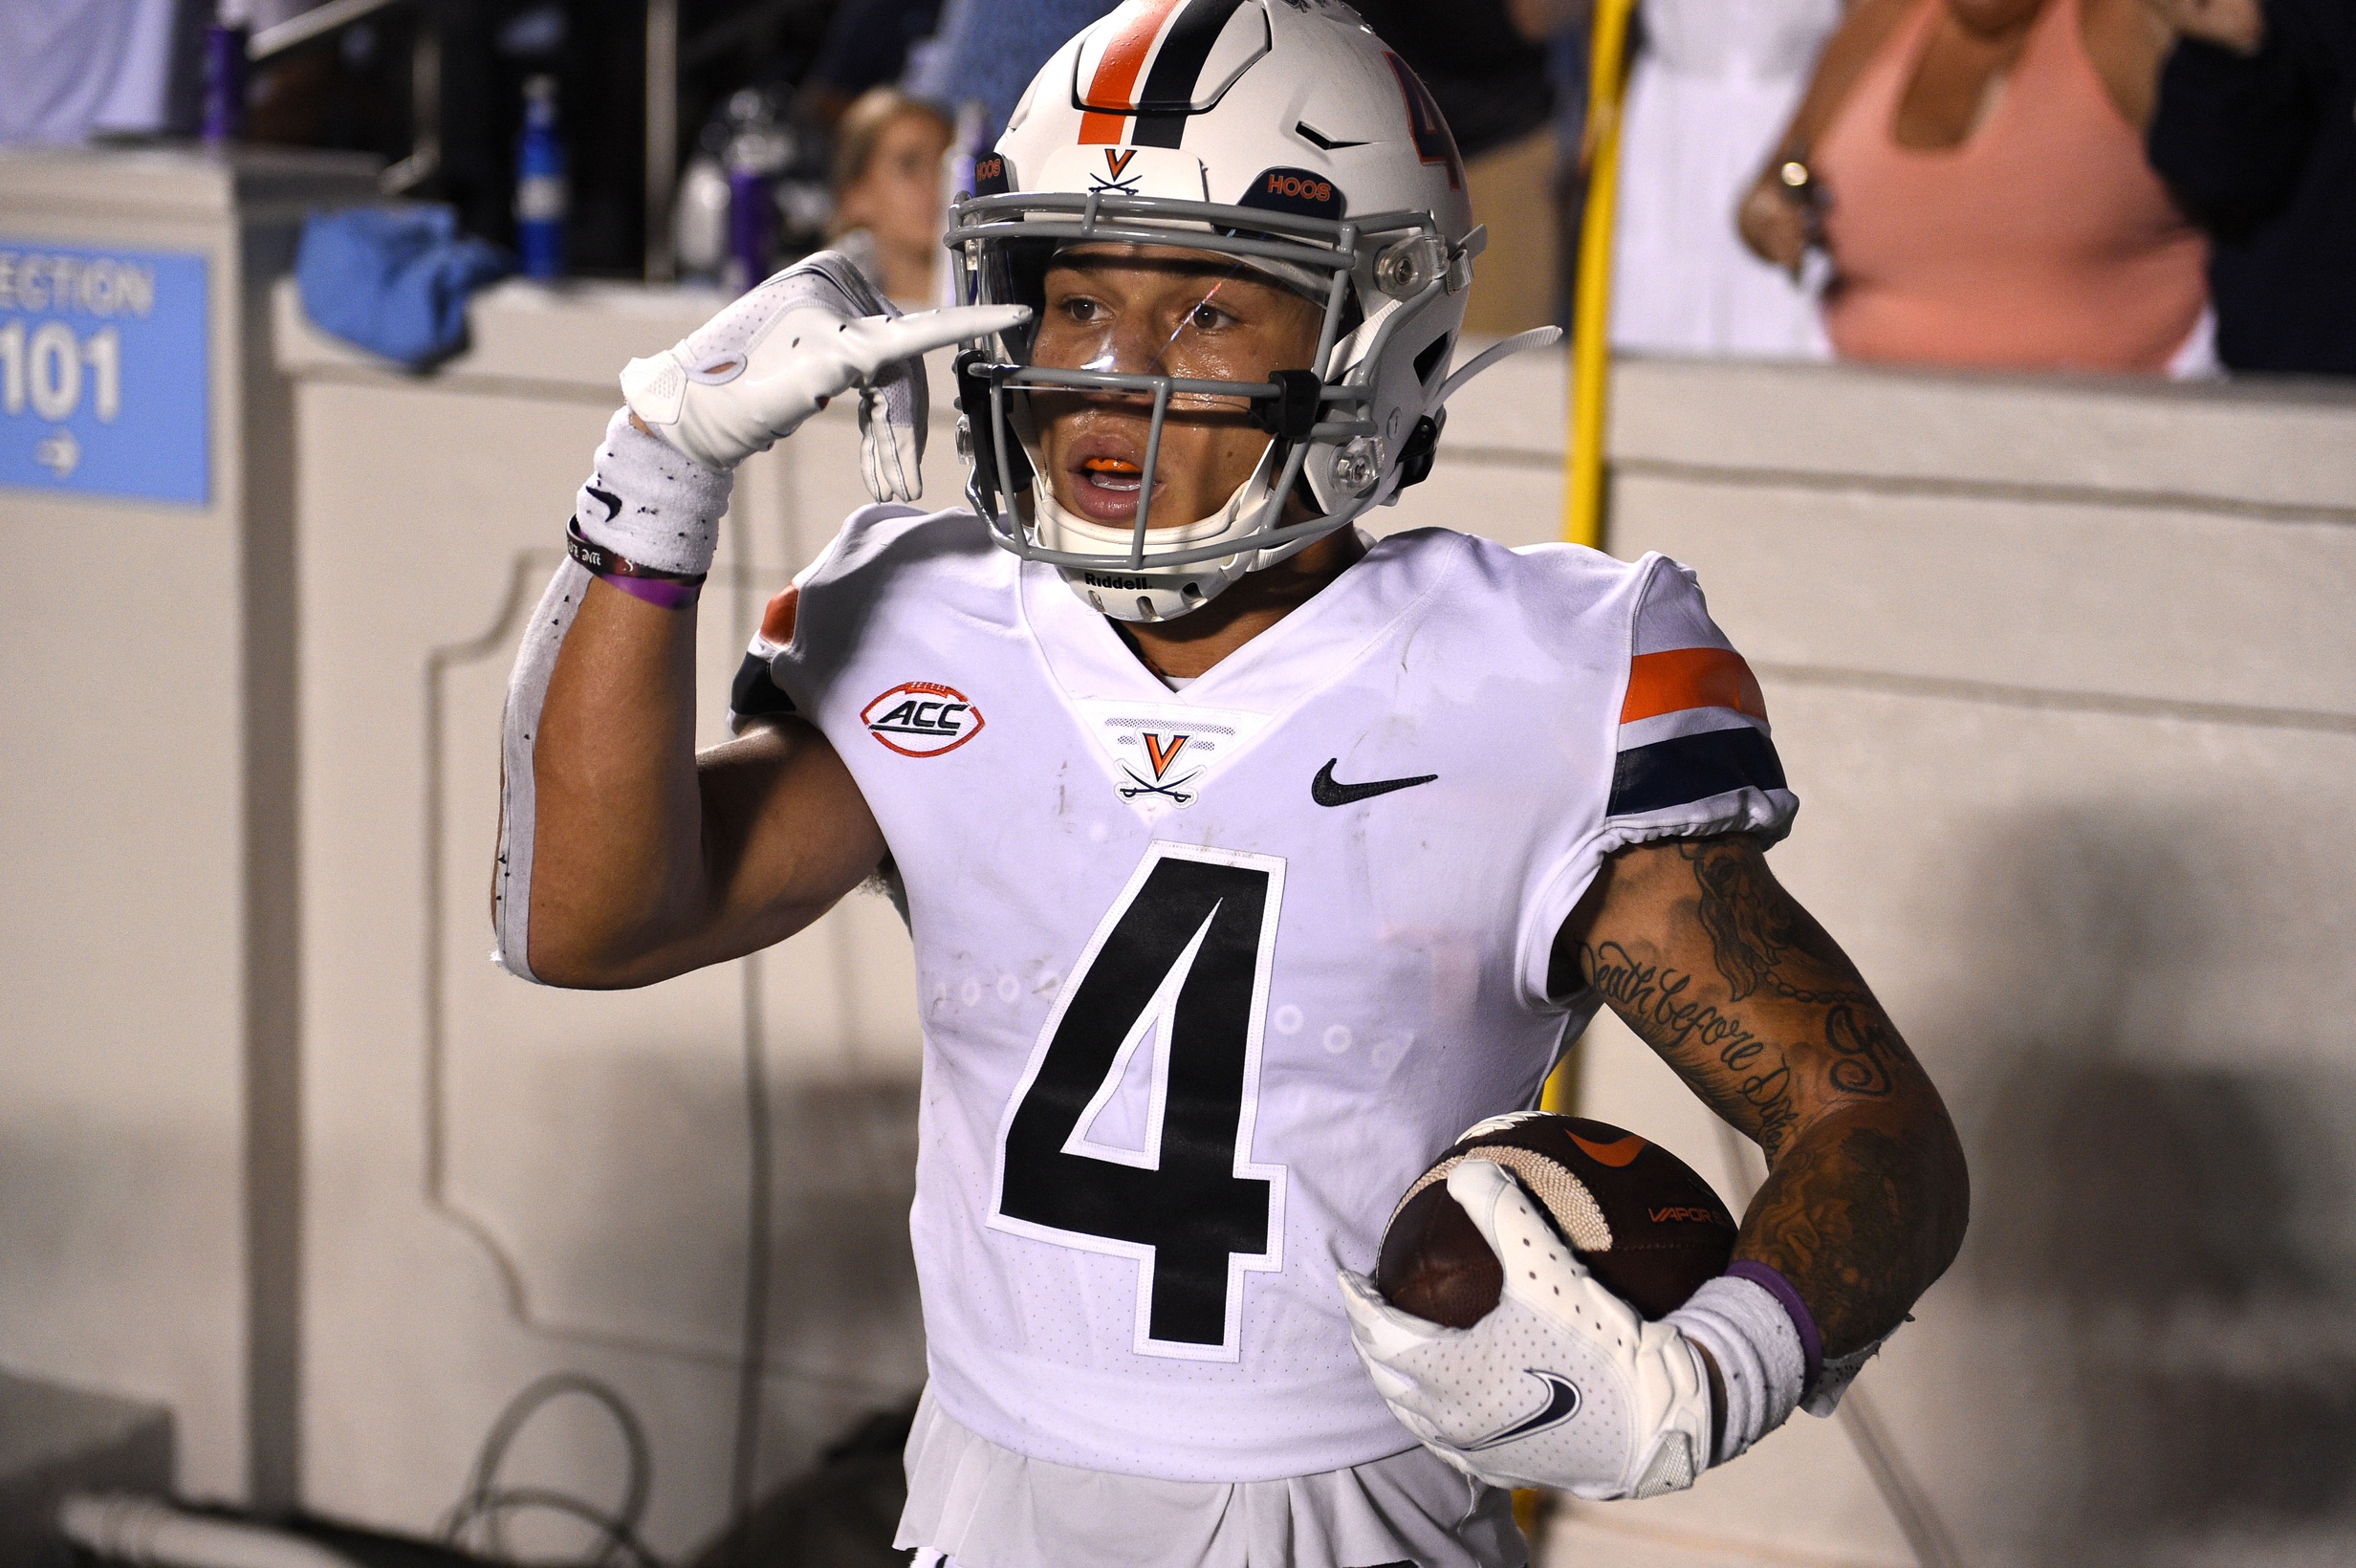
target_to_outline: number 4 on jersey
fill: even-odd
[[[1285,867],[1282,859],[1156,842],[1095,933],[1048,1019],[1002,1129],[993,1229],[1139,1262],[1135,1349],[1144,1354],[1203,1360],[1238,1361],[1243,1274],[1280,1269],[1285,1168],[1250,1162],[1261,1061],[1262,1026]],[[1090,1131],[1126,1080],[1140,1049],[1154,1051],[1142,1149],[1097,1143]]]

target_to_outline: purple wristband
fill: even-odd
[[[1822,1339],[1807,1306],[1790,1282],[1773,1266],[1748,1259],[1732,1261],[1724,1273],[1729,1276],[1746,1279],[1767,1291],[1784,1308],[1799,1337],[1803,1357],[1802,1400],[1813,1391],[1822,1369]]]
[[[663,609],[673,610],[694,603],[699,597],[701,584],[612,575],[599,577],[608,586]]]
[[[676,573],[634,562],[584,536],[577,520],[568,523],[567,545],[569,555],[595,576],[619,590],[663,609],[675,610],[694,603],[707,575]]]

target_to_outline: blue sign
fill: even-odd
[[[209,500],[209,403],[207,259],[200,254],[86,249],[0,236],[0,485],[197,504]]]

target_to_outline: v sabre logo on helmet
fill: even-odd
[[[1135,178],[1123,180],[1123,176],[1136,156],[1136,148],[1117,148],[1108,146],[1102,150],[1106,171],[1103,176],[1092,177],[1091,191],[1116,191],[1125,195],[1137,194],[1138,182]]]

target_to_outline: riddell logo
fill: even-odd
[[[1682,1221],[1701,1223],[1715,1223],[1717,1216],[1708,1209],[1694,1207],[1667,1207],[1648,1209],[1647,1216],[1652,1223]]]
[[[1143,577],[1083,572],[1083,580],[1090,586],[1122,590],[1143,591],[1150,588],[1148,582]]]
[[[985,727],[980,709],[951,686],[927,682],[905,682],[878,696],[862,711],[860,717],[879,743],[903,755],[921,757],[938,755],[965,744]]]

